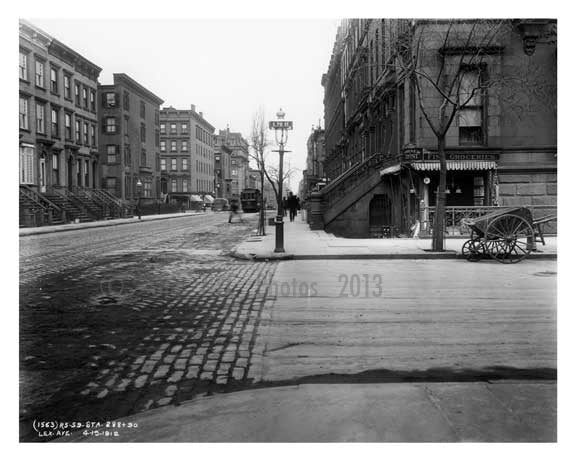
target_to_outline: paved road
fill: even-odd
[[[359,261],[338,260],[334,261],[290,261],[281,263],[269,288],[269,295],[277,298],[272,308],[265,310],[256,342],[265,353],[258,367],[251,367],[252,376],[256,381],[278,382],[300,378],[300,382],[343,382],[401,380],[407,379],[436,380],[486,379],[492,377],[555,379],[556,361],[556,261],[529,260],[513,265],[505,265],[489,260],[472,264],[463,260],[393,260]]]
[[[210,214],[158,221],[138,222],[129,225],[26,237],[21,238],[20,297],[21,438],[35,440],[31,422],[45,420],[76,421],[102,421],[189,399],[198,393],[218,386],[243,384],[249,368],[260,314],[266,302],[266,276],[273,273],[276,264],[239,261],[224,255],[255,228],[255,216],[246,216],[248,223],[228,225],[226,214]]]

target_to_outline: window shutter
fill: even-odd
[[[106,108],[106,94],[107,93],[103,92],[101,94],[101,104],[103,108]]]

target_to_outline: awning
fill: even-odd
[[[401,169],[401,165],[399,164],[392,166],[384,169],[380,171],[380,175],[382,176],[399,172]]]
[[[191,195],[190,197],[190,201],[197,202],[203,202],[203,201],[201,197],[197,195]]]
[[[208,203],[212,203],[214,202],[214,198],[210,195],[205,195],[204,198],[204,202]]]
[[[496,169],[496,162],[487,160],[469,160],[459,161],[447,160],[447,170],[457,171],[458,170],[489,170]],[[440,171],[440,161],[424,161],[422,162],[414,162],[409,165],[415,170],[426,171]]]

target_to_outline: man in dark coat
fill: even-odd
[[[297,214],[298,205],[298,201],[297,197],[292,194],[292,192],[290,192],[287,201],[287,203],[290,215],[290,221],[293,222],[295,217]]]

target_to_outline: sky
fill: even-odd
[[[165,101],[163,105],[187,110],[192,103],[217,132],[229,126],[231,131],[241,132],[248,141],[254,114],[262,108],[267,120],[273,120],[281,107],[286,114],[285,119],[294,121],[294,130],[290,133],[286,148],[292,152],[285,155],[285,163],[294,171],[290,183],[293,190],[297,190],[306,158],[306,142],[313,126],[324,126],[322,74],[327,71],[339,21],[335,19],[55,19],[33,17],[25,18],[102,68],[99,80],[101,84],[112,83],[113,73],[125,73]],[[274,133],[270,131],[271,148],[275,148]],[[276,154],[270,153],[271,162]]]

